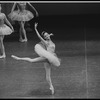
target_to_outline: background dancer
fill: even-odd
[[[36,12],[36,16],[38,16],[38,13],[34,7],[28,2],[27,3],[23,2],[17,3],[15,2],[12,8],[11,12],[8,16],[11,20],[16,21],[18,21],[20,26],[19,33],[20,33],[20,37],[19,41],[22,42],[27,42],[27,38],[26,31],[24,27],[25,26],[25,22],[27,22],[31,20],[33,17],[34,19],[34,14],[30,11],[26,9],[26,5],[28,5]],[[15,9],[17,5],[17,10],[15,10]]]
[[[5,50],[4,46],[3,41],[5,35],[9,35],[13,32],[14,32],[13,26],[11,24],[8,20],[5,14],[1,12],[2,6],[1,8],[1,3],[0,6],[0,52],[1,50],[0,58],[5,58],[6,57]],[[10,26],[5,25],[7,24]],[[5,24],[5,23],[6,23],[6,24]]]
[[[35,45],[35,52],[40,56],[38,57],[33,59],[26,57],[25,56],[24,58],[18,57],[14,55],[10,56],[17,60],[22,60],[31,62],[35,63],[39,62],[43,62],[44,64],[44,65],[46,72],[46,79],[50,86],[50,90],[52,91],[52,94],[54,94],[54,87],[53,87],[50,74],[51,74],[51,67],[52,65],[57,67],[60,66],[60,60],[55,53],[55,45],[52,41],[50,37],[50,36],[54,35],[52,33],[50,34],[46,33],[48,32],[43,31],[42,34],[44,38],[42,38],[37,29],[37,23],[35,23],[35,30],[37,34],[37,35],[41,41],[40,43],[39,41],[39,43]]]

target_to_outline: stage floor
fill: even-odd
[[[52,67],[51,70],[51,75],[52,81],[55,89],[55,93],[56,94],[52,95],[47,82],[45,78],[45,70],[43,64],[44,63],[31,63],[24,61],[18,61],[12,58],[11,57],[12,54],[17,56],[24,57],[29,57],[33,58],[38,56],[34,51],[34,45],[40,41],[36,40],[30,40],[26,43],[21,43],[17,41],[8,41],[4,42],[5,47],[6,51],[6,56],[8,56],[4,59],[0,59],[0,98],[100,98],[100,48],[100,41],[64,41],[58,40],[60,41],[55,40],[56,48],[56,52],[58,56],[62,60],[61,65],[60,67]]]

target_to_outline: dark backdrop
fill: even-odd
[[[100,3],[31,3],[36,9],[38,11],[39,15],[40,16],[36,18],[36,17],[28,22],[27,24],[26,22],[25,30],[26,28],[28,38],[33,39],[37,39],[37,37],[34,30],[34,22],[38,22],[39,24],[38,28],[39,32],[42,32],[44,30],[50,33],[51,32],[55,34],[54,38],[53,36],[52,38],[56,39],[69,40],[83,40],[86,38],[84,37],[85,35],[89,36],[93,36],[93,37],[97,34],[98,36],[97,35],[96,39],[100,39],[99,38],[99,33],[91,34],[85,33],[84,34],[84,29],[89,28],[91,29],[99,27],[98,28],[99,30],[100,24]],[[13,22],[8,18],[10,22],[11,22],[15,29],[15,33],[10,35],[11,36],[6,36],[7,39],[14,37],[13,39],[18,38],[18,32],[19,26],[17,22]],[[2,12],[3,12],[7,15],[9,14],[12,7],[13,3],[3,3],[2,6]],[[27,8],[35,14],[29,6],[27,6]]]

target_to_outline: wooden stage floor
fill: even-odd
[[[32,40],[30,40],[26,43],[21,43],[17,41],[4,42],[7,57],[4,59],[0,59],[0,98],[100,98],[100,48],[100,41],[54,41],[56,45],[56,52],[59,58],[63,59],[62,60],[61,66],[57,68],[52,66],[51,71],[51,75],[52,81],[55,89],[55,93],[56,94],[52,95],[46,80],[45,77],[45,70],[43,64],[44,63],[31,63],[24,61],[18,61],[12,58],[11,57],[12,54],[22,57],[29,57],[33,58],[37,56],[34,51],[34,45],[39,41]]]

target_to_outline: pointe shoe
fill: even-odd
[[[24,42],[27,42],[29,40],[25,39],[24,38]]]
[[[20,42],[24,42],[24,39],[20,38],[19,40]]]
[[[0,58],[5,58],[6,56],[7,55],[4,55],[0,56]]]
[[[26,42],[27,42],[27,38],[23,40],[25,41]]]
[[[21,39],[18,41],[23,42],[27,42],[27,39]]]
[[[24,40],[20,39],[19,40],[20,42],[24,42]]]
[[[52,85],[50,88],[50,89],[52,93],[53,95],[54,93],[54,89]]]

